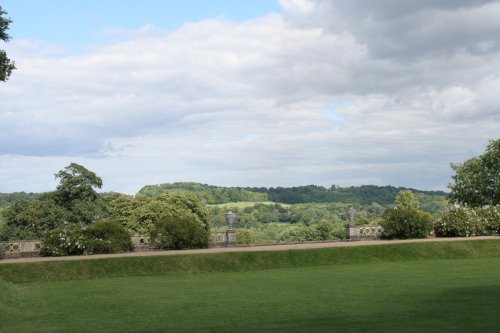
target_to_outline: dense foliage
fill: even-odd
[[[116,222],[100,222],[89,225],[78,223],[67,223],[53,230],[48,231],[43,238],[43,246],[41,250],[41,254],[47,256],[80,255],[115,253],[131,251],[133,247],[130,236],[127,230],[117,223]]]
[[[3,210],[2,214],[5,219],[5,224],[0,231],[0,239],[6,240],[11,239],[27,239],[40,238],[45,231],[52,230],[60,226],[65,222],[90,224],[104,214],[104,207],[101,198],[93,188],[102,186],[102,180],[93,173],[80,165],[73,163],[55,175],[60,181],[55,191],[45,193],[35,197],[27,195],[28,200],[17,201]],[[23,199],[27,196],[21,196]]]
[[[433,226],[432,221],[432,215],[426,212],[419,210],[418,202],[410,191],[401,191],[396,198],[397,205],[393,208],[385,211],[382,217],[384,229],[384,237],[389,238],[407,239],[408,238],[424,238],[428,236],[431,231]]]
[[[267,225],[263,225],[258,227],[248,228],[236,229],[238,242],[240,244],[248,244],[283,243],[294,243],[308,241],[321,241],[342,239],[345,238],[345,229],[328,221],[324,221],[317,224],[309,226],[302,224],[276,224],[272,223]]]
[[[395,207],[386,211],[383,216],[384,237],[387,238],[407,239],[414,238],[426,238],[432,230],[432,217],[429,213],[417,210],[410,210],[408,209]]]
[[[102,180],[95,173],[76,163],[72,163],[56,174],[59,183],[55,191],[45,193],[29,200],[20,200],[1,209],[0,240],[27,239],[45,239],[47,244],[44,253],[54,255],[109,253],[130,250],[130,233],[151,234],[167,237],[166,228],[172,228],[175,222],[176,233],[181,238],[180,230],[188,238],[194,230],[197,239],[188,244],[186,239],[179,241],[172,237],[168,240],[174,248],[199,246],[204,247],[208,244],[210,216],[206,208],[192,193],[171,193],[150,197],[142,196],[136,197],[113,193],[98,194],[95,189],[102,187]],[[204,237],[199,236],[200,232],[190,224],[202,226]],[[169,219],[176,217],[174,222]],[[178,223],[187,223],[179,226]]]
[[[451,191],[450,198],[454,203],[465,204],[474,207],[480,207],[486,205],[496,205],[500,204],[500,138],[489,143],[484,154],[469,159],[461,164],[451,164],[452,169],[456,174],[452,176],[454,183],[449,185]]]
[[[345,228],[343,223],[335,223],[324,221],[309,226],[302,223],[291,224],[287,223],[273,223],[263,224],[253,227],[236,229],[238,244],[260,244],[283,243],[307,241],[319,241],[344,239],[346,236]]]
[[[152,236],[155,242],[159,243],[162,248],[177,249],[207,248],[209,244],[210,234],[208,227],[198,219],[185,216],[164,216],[154,224]]]
[[[488,206],[475,208],[464,206],[457,207],[442,215],[434,224],[434,229],[436,236],[443,237],[467,237],[487,235],[496,235],[500,234],[500,205]]]
[[[320,223],[310,226],[295,225],[289,228],[284,229],[278,236],[278,242],[292,242],[315,241],[322,241],[339,239],[343,238],[344,234],[337,231],[339,230],[335,230],[335,226],[332,223],[325,221],[320,222]]]
[[[129,196],[121,195],[109,201],[108,206],[107,216],[112,219],[119,221],[129,230],[134,233],[143,234],[149,233],[154,229],[154,225],[167,216],[171,216],[184,217],[198,221],[209,228],[209,214],[207,210],[199,201],[195,196],[188,193],[173,193],[171,194],[166,194],[153,197],[140,197],[138,198]]]
[[[37,193],[15,192],[13,193],[0,193],[0,207],[6,207],[15,203],[22,200],[29,201],[34,200],[40,197],[41,194]]]
[[[46,194],[36,200],[28,201],[22,200],[9,207],[3,212],[6,222],[4,229],[0,235],[0,239],[4,240],[13,239],[40,239],[46,230],[51,230],[63,224],[66,220],[68,213],[63,207],[57,205],[50,195]]]
[[[348,204],[340,203],[314,203],[290,205],[270,203],[249,203],[243,207],[238,204],[227,204],[223,205],[209,206],[213,228],[226,225],[224,214],[229,208],[236,214],[237,218],[235,222],[235,227],[244,227],[249,228],[274,222],[289,223],[294,224],[299,223],[307,225],[313,225],[324,221],[328,221],[337,224],[345,224],[345,214]],[[365,206],[355,205],[355,208],[358,212],[356,220],[356,224],[364,224],[369,223],[379,218],[385,208],[375,203]]]
[[[146,196],[147,197],[153,197],[161,194],[176,193],[191,193],[197,196],[198,199],[207,204],[213,204],[230,202],[247,201],[256,202],[263,201],[267,201],[267,195],[264,193],[260,193],[237,187],[233,188],[212,186],[208,185],[189,182],[182,183],[167,184],[155,185],[149,185],[142,188],[137,194],[138,197]]]
[[[6,52],[0,49],[0,81],[7,81],[10,76],[12,71],[16,68],[15,63],[8,58]],[[10,36],[7,33],[9,26],[12,21],[4,16],[8,13],[3,10],[0,5],[0,40],[7,42],[10,40]]]
[[[41,194],[3,194],[5,207],[1,208],[0,239],[41,239],[47,231],[76,233],[82,225],[90,225],[92,230],[97,221],[114,221],[132,234],[147,234],[155,236],[166,247],[181,248],[206,247],[209,230],[224,231],[227,227],[225,214],[230,208],[236,215],[234,226],[237,230],[239,244],[333,240],[345,238],[346,210],[350,203],[357,212],[354,224],[381,224],[383,216],[387,221],[401,220],[402,208],[414,211],[421,207],[433,212],[442,212],[449,206],[444,193],[402,190],[397,198],[394,194],[395,187],[367,186],[344,188],[333,186],[329,189],[315,185],[289,188],[227,188],[191,183],[178,183],[144,187],[136,196],[113,193],[96,193],[102,185],[102,180],[95,173],[74,162],[55,174],[60,183],[54,191]],[[302,201],[306,203],[291,204],[263,201],[271,198],[287,201]],[[73,242],[68,247],[67,253],[85,253]],[[420,211],[411,218],[427,221],[428,215]],[[99,252],[112,250],[98,250],[95,246],[87,245],[88,251]],[[390,203],[386,206],[376,202],[366,202],[370,198]],[[391,208],[395,203],[399,206],[397,214],[391,209],[384,214],[387,207]],[[344,200],[347,202],[327,202],[330,200]],[[222,204],[206,204],[210,202],[227,202]],[[410,232],[411,237],[421,237]],[[409,225],[418,223],[412,220]]]
[[[269,201],[287,204],[318,203],[346,203],[362,205],[368,205],[375,202],[383,206],[393,204],[397,194],[404,189],[391,186],[383,186],[365,185],[357,187],[342,188],[334,185],[329,188],[313,185],[286,188],[282,187],[272,188],[260,188],[220,187],[194,183],[175,183],[171,184],[149,185],[144,187],[138,192],[137,196],[154,196],[162,193],[183,192],[192,192],[203,202],[209,204],[216,204],[245,201],[250,202],[262,202]],[[416,194],[422,205],[422,209],[434,213],[441,211],[446,204],[446,193],[439,191],[421,191],[412,189],[411,191]],[[431,195],[431,200],[427,199]]]
[[[96,217],[102,209],[99,196],[95,189],[102,187],[102,179],[93,172],[88,170],[84,167],[76,163],[72,163],[56,174],[56,179],[59,179],[59,183],[56,189],[53,193],[53,198],[57,205],[65,208],[68,213],[67,219],[71,222],[76,222],[91,223]]]

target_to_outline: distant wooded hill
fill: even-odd
[[[346,187],[333,186],[329,188],[313,185],[294,187],[279,187],[273,188],[257,187],[223,187],[190,182],[180,182],[171,184],[149,185],[145,186],[138,192],[136,196],[153,196],[161,194],[176,192],[188,192],[194,194],[205,204],[220,204],[236,202],[265,202],[269,201],[278,203],[293,204],[318,203],[344,203],[365,206],[377,203],[383,206],[392,205],[398,192],[408,188],[389,186],[381,186],[369,185]],[[410,189],[415,195],[419,201],[423,210],[433,213],[443,212],[449,204],[446,198],[447,193],[440,191],[423,191],[415,189]],[[42,193],[14,192],[16,193],[0,193],[0,208],[8,206],[19,200],[32,200],[38,198]],[[100,193],[104,197],[110,193]]]
[[[189,182],[179,182],[170,184],[150,185],[144,187],[136,194],[139,196],[154,196],[162,193],[181,192],[191,192],[198,196],[200,200],[208,204],[217,204],[242,201],[257,202],[270,201],[289,204],[314,203],[332,203],[337,202],[367,205],[375,202],[381,205],[389,205],[394,203],[395,198],[399,191],[409,188],[389,186],[382,186],[368,185],[356,186],[341,188],[343,187],[334,186],[327,188],[321,186],[311,185],[295,187],[279,187],[273,188],[257,187],[222,187]],[[423,191],[415,189],[408,189],[416,194],[420,201],[432,201],[435,199],[442,202],[448,194],[442,191]]]
[[[16,202],[16,201],[25,200],[33,200],[39,197],[41,193],[33,193],[19,192],[16,192],[12,193],[0,193],[0,208],[5,207]]]

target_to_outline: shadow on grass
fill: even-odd
[[[380,309],[381,312],[358,315],[341,314],[330,316],[326,318],[318,317],[314,318],[294,319],[266,324],[260,327],[249,327],[247,331],[274,332],[396,332],[500,332],[500,285],[493,286],[466,288],[456,288],[437,294],[423,302],[415,302],[412,308],[399,309],[396,303],[392,309]]]
[[[402,311],[396,303],[390,308],[380,309],[377,313],[355,314],[342,313],[332,314],[326,317],[291,318],[286,320],[268,320],[264,322],[256,321],[244,327],[238,326],[236,330],[242,332],[358,332],[448,332],[458,333],[463,332],[499,332],[500,320],[498,313],[500,306],[500,286],[486,286],[488,287],[457,288],[435,295],[423,302],[419,301],[414,303],[412,308],[405,307]],[[234,332],[235,328],[229,320],[226,324],[216,323],[211,327],[190,328],[189,332]],[[154,330],[141,330],[140,332],[157,332],[158,328]],[[172,327],[165,327],[166,331]],[[133,330],[129,332],[139,332]]]

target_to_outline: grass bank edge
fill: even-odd
[[[500,239],[493,240],[476,240],[444,242],[389,244],[373,246],[345,247],[278,251],[213,253],[201,254],[184,254],[173,256],[128,257],[99,259],[93,260],[55,261],[24,263],[14,263],[6,265],[0,265],[0,279],[14,283],[49,282],[72,280],[133,276],[147,276],[171,274],[186,274],[220,272],[241,272],[253,270],[284,268],[306,266],[359,264],[379,262],[436,259],[464,259],[484,257],[500,257]]]

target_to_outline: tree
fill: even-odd
[[[395,199],[396,203],[399,208],[404,208],[412,210],[418,210],[420,206],[419,202],[418,201],[412,192],[413,191],[407,190],[403,190],[398,193],[398,194]]]
[[[56,204],[50,194],[45,194],[36,200],[31,201],[21,200],[10,206],[3,212],[6,220],[6,224],[5,228],[2,232],[3,236],[0,236],[0,238],[13,239],[27,239],[25,238],[39,239],[45,231],[53,229],[63,224],[67,216],[66,210]]]
[[[404,239],[415,238],[426,238],[432,230],[433,224],[432,217],[429,213],[418,210],[413,210],[396,207],[392,209],[387,209],[383,216],[384,238],[391,238]]]
[[[71,222],[78,222],[91,223],[97,213],[101,207],[98,193],[93,188],[102,188],[102,179],[93,172],[76,163],[72,163],[56,174],[55,178],[60,180],[58,185],[54,193],[55,201],[61,206],[67,209],[70,213],[68,220]]]
[[[473,157],[460,164],[452,163],[451,168],[456,173],[452,178],[455,182],[449,185],[451,192],[449,197],[452,202],[460,204],[466,204],[472,207],[479,207],[487,205],[496,205],[500,204],[500,138],[489,143],[484,154],[477,157]]]
[[[414,238],[423,238],[427,237],[432,229],[432,215],[424,211],[418,210],[419,206],[418,202],[411,191],[405,190],[401,190],[396,197],[396,207],[386,210],[382,216],[383,221],[382,224],[384,228],[384,238],[397,238],[401,239]]]
[[[152,232],[156,224],[165,218],[173,216],[185,218],[196,221],[202,224],[206,230],[209,230],[210,220],[208,211],[196,196],[185,193],[174,193],[166,195],[164,194],[151,198],[140,198],[134,213],[137,223],[136,230],[141,233],[145,233]]]
[[[70,205],[74,200],[89,201],[93,201],[97,199],[98,195],[94,188],[102,188],[102,179],[95,174],[84,167],[76,163],[71,163],[70,165],[61,170],[55,175],[56,179],[60,179],[59,184],[56,189],[55,194],[58,201],[62,206]]]
[[[8,58],[6,52],[0,49],[0,81],[7,81],[10,76],[12,71],[16,68],[15,63]],[[4,16],[7,12],[3,10],[0,5],[0,40],[7,42],[12,38],[7,33],[9,25],[12,21]]]

